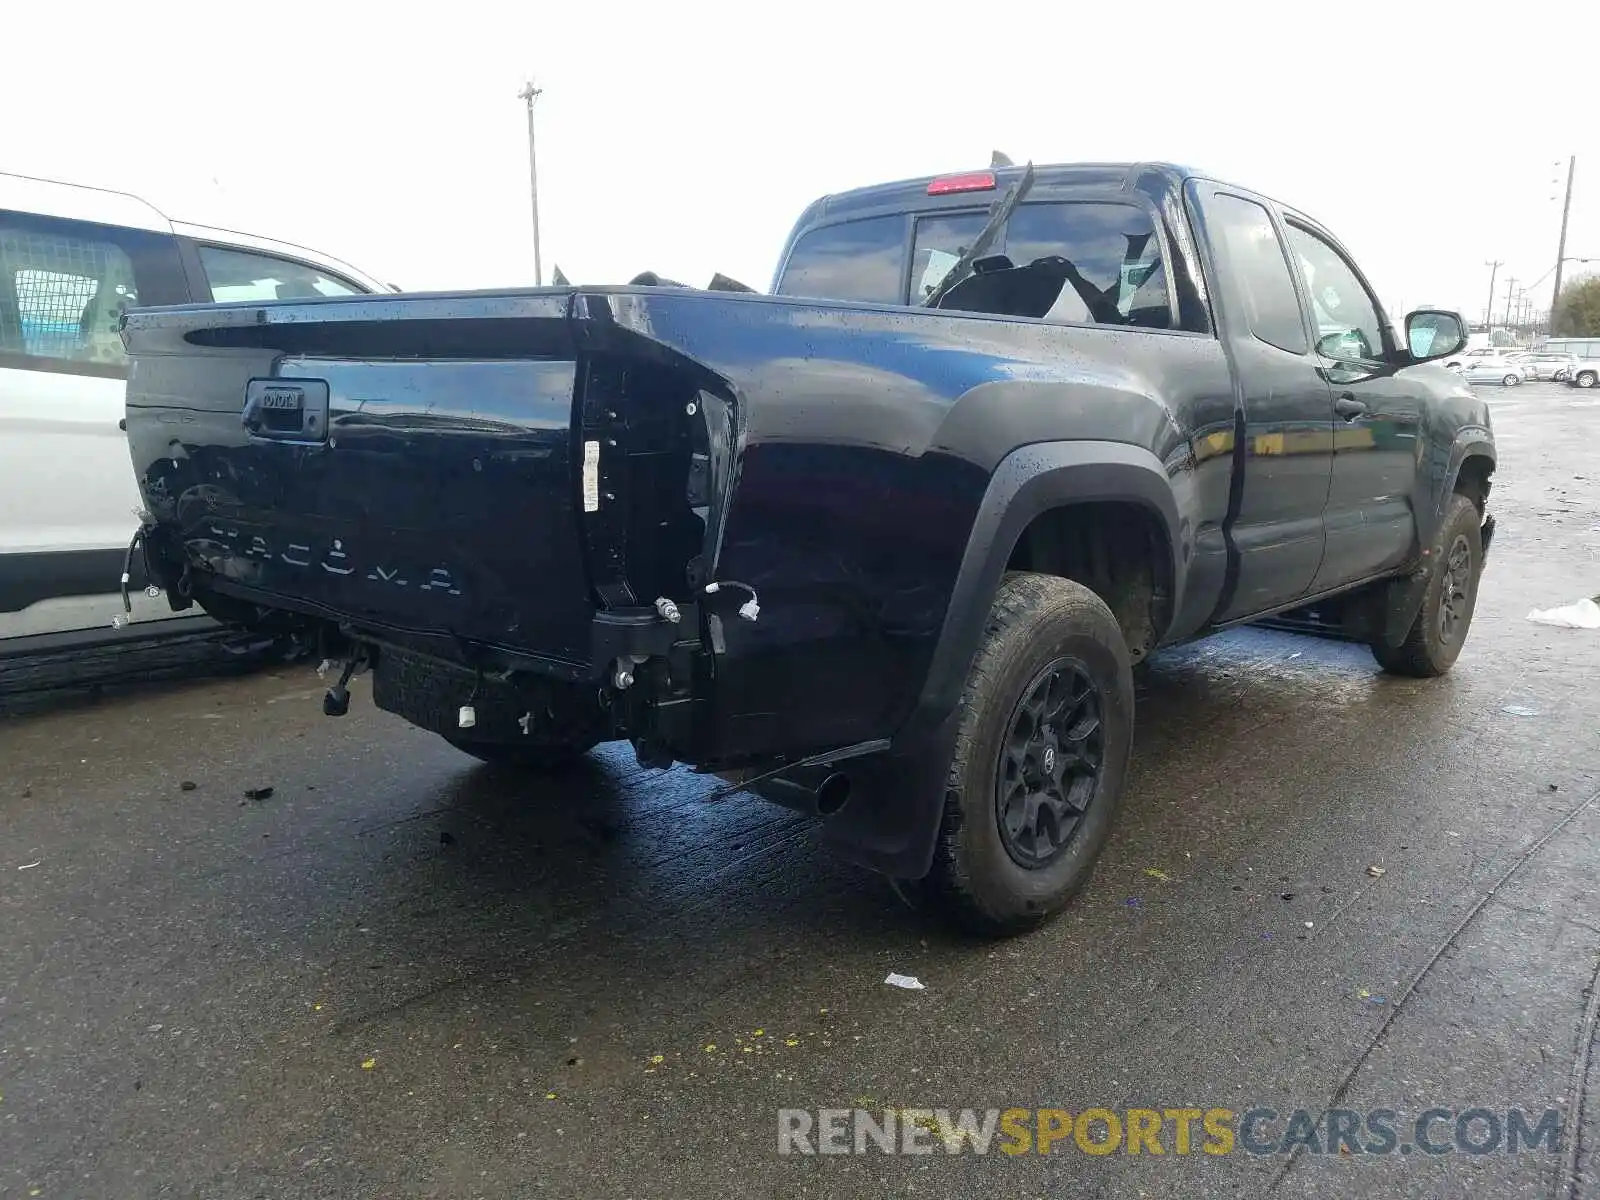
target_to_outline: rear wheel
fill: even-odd
[[[1592,388],[1597,384],[1597,372],[1590,370],[1586,370],[1578,373],[1574,381],[1577,387],[1585,389]]]
[[[1503,377],[1503,386],[1512,387],[1519,385],[1522,381],[1519,375],[1513,373],[1509,373]]]
[[[1133,686],[1129,654],[1118,622],[1101,599],[1081,584],[1050,576],[1019,572],[1007,577],[999,590],[962,701],[963,716],[946,785],[946,802],[933,865],[921,893],[941,914],[970,930],[990,937],[1033,929],[1065,905],[1086,883],[1110,830],[1126,773],[1133,729]]]
[[[1372,643],[1373,654],[1385,672],[1416,677],[1431,677],[1444,674],[1457,661],[1472,621],[1483,558],[1480,513],[1469,498],[1455,494],[1430,551],[1432,568],[1423,603],[1403,643],[1392,647],[1381,641]]]

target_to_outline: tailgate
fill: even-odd
[[[577,670],[590,664],[593,603],[582,517],[582,383],[567,293],[496,297],[378,297],[276,306],[213,306],[130,313],[124,334],[133,362],[127,393],[127,433],[147,507],[170,544],[175,538],[201,592],[206,590],[384,629],[500,646]]]

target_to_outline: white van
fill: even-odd
[[[0,657],[150,633],[157,618],[162,632],[191,628],[210,619],[171,612],[164,598],[146,595],[141,562],[134,556],[131,592],[135,623],[119,634],[111,625],[122,608],[119,583],[128,546],[138,526],[139,495],[122,429],[126,365],[118,328],[120,313],[131,307],[198,302],[248,301],[395,291],[339,260],[304,248],[228,231],[173,222],[148,203],[127,194],[0,173]]]

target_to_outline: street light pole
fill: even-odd
[[[1558,247],[1558,258],[1555,270],[1555,277],[1551,309],[1551,327],[1548,333],[1555,335],[1554,320],[1561,290],[1562,278],[1562,264],[1564,259],[1575,166],[1575,155],[1569,158],[1569,165]]]
[[[542,91],[530,80],[517,95],[526,102],[527,112],[534,253],[535,285],[542,286],[542,268],[540,238],[534,108],[535,102]]]

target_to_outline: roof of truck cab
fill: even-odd
[[[1003,194],[1005,189],[1021,178],[1026,166],[972,168],[966,172],[950,172],[873,185],[821,197],[809,207],[803,219],[806,223],[905,210],[913,200],[918,210],[972,206],[980,196]],[[1200,173],[1190,168],[1164,162],[1124,162],[1114,163],[1034,164],[1035,177],[1028,199],[1038,200],[1054,193],[1090,189],[1111,189],[1131,187],[1135,180],[1148,175],[1162,176],[1176,186]],[[932,181],[954,174],[977,173],[991,171],[995,177],[994,190],[957,192],[931,197],[927,190]]]

